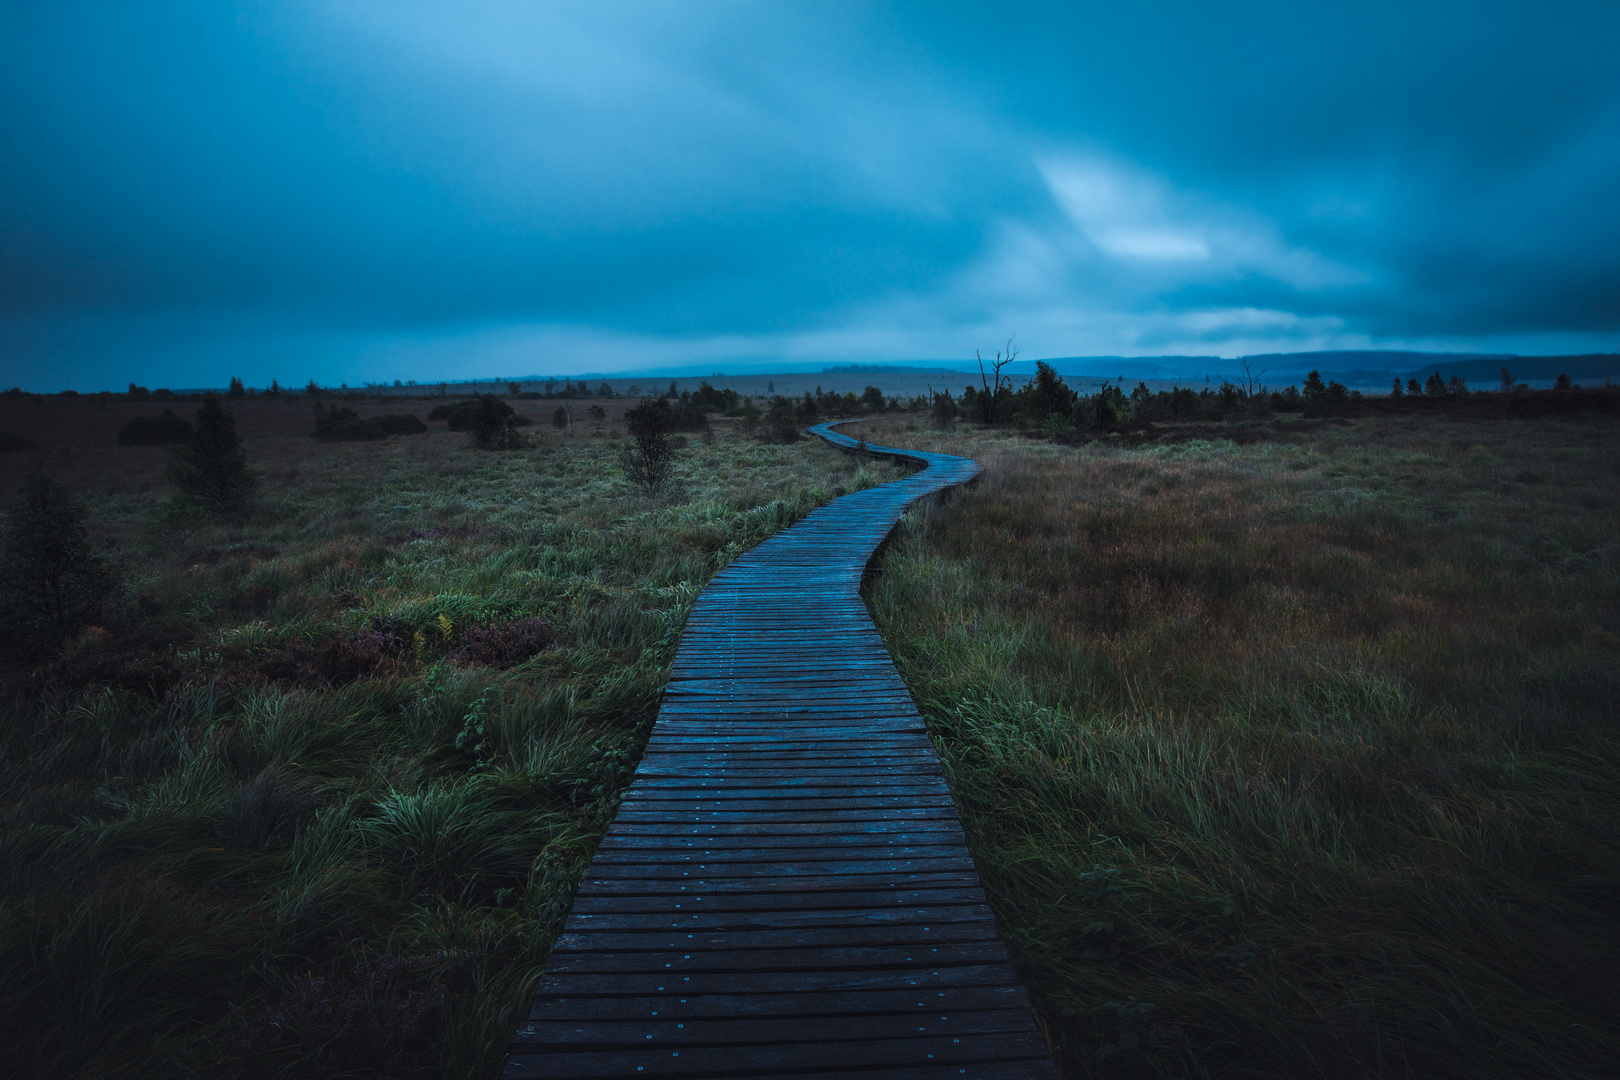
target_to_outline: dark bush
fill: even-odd
[[[167,475],[176,486],[205,509],[217,514],[230,513],[244,508],[257,487],[258,477],[247,465],[245,452],[236,431],[234,415],[221,406],[217,396],[209,392],[198,412],[196,430],[187,442],[174,448]]]
[[[795,417],[798,425],[807,428],[814,425],[819,419],[819,409],[810,392],[806,391],[803,397],[798,403],[795,410]]]
[[[1313,370],[1308,373],[1301,392],[1304,405],[1304,415],[1308,418],[1339,415],[1345,412],[1349,403],[1349,395],[1346,387],[1336,381],[1323,382],[1318,371]],[[1438,374],[1430,381],[1438,383]],[[1443,383],[1439,392],[1444,393]]]
[[[737,392],[729,388],[717,389],[704,380],[696,391],[692,391],[689,396],[683,395],[684,402],[695,405],[708,411],[726,413],[738,407],[740,398]]]
[[[493,428],[501,424],[516,426],[525,426],[532,422],[526,418],[518,416],[510,404],[493,395],[480,395],[475,398],[448,405],[437,406],[430,412],[429,419],[447,419],[449,430],[475,432]]]
[[[322,401],[315,404],[315,428],[311,435],[324,441],[375,441],[387,437],[380,425],[368,420],[361,420],[355,409],[344,407],[333,407],[328,411]]]
[[[1080,399],[1075,408],[1076,420],[1089,422],[1088,426],[1104,430],[1112,429],[1129,414],[1128,402],[1122,390],[1112,384],[1105,384],[1091,399]],[[1076,427],[1083,426],[1077,422]]]
[[[173,624],[148,622],[142,626],[140,648],[133,650],[119,649],[109,642],[75,649],[56,658],[36,672],[29,690],[42,696],[78,696],[88,687],[106,687],[157,701],[183,681],[186,672],[162,643],[164,638],[187,639],[187,630]]]
[[[0,433],[0,453],[6,453],[19,452],[36,448],[36,444],[26,438],[10,433]]]
[[[524,445],[524,438],[518,430],[519,425],[525,421],[516,415],[510,406],[493,395],[481,395],[477,400],[464,429],[457,427],[457,414],[453,412],[449,422],[452,430],[470,430],[475,446],[489,450],[504,450],[517,449]]]
[[[376,441],[394,434],[416,434],[428,431],[426,424],[413,414],[387,414],[362,420],[354,409],[336,406],[329,411],[318,401],[315,408],[315,424],[314,437],[327,441]]]
[[[625,412],[624,419],[630,442],[621,450],[621,464],[629,481],[650,496],[656,496],[667,484],[674,460],[675,447],[670,437],[674,411],[666,398],[647,399]]]
[[[412,653],[414,643],[409,635],[391,622],[374,619],[370,630],[356,634],[333,637],[317,645],[293,643],[256,655],[229,649],[222,654],[230,674],[290,685],[344,685],[392,667]]]
[[[116,578],[106,560],[92,548],[83,512],[60,486],[39,472],[24,478],[21,502],[9,512],[0,544],[0,632],[12,656],[29,657],[59,648],[68,638],[99,617],[117,587]]]
[[[549,622],[537,617],[529,617],[487,627],[471,627],[462,634],[461,647],[452,658],[465,664],[504,668],[520,663],[550,647],[558,640]]]
[[[144,416],[133,418],[121,427],[117,436],[118,444],[124,446],[152,446],[184,443],[193,436],[192,424],[175,415],[172,409],[165,409],[159,416]]]
[[[670,402],[669,430],[673,432],[701,432],[709,428],[709,410],[687,399]]]
[[[789,444],[798,441],[799,437],[796,409],[793,402],[785,397],[779,395],[774,397],[760,427],[760,439],[767,443]]]
[[[1078,395],[1064,383],[1053,367],[1043,362],[1037,362],[1035,378],[1010,396],[1010,413],[1021,426],[1043,427],[1048,417],[1055,416],[1068,421],[1073,414]],[[1139,388],[1140,394],[1132,394],[1133,400],[1139,400],[1149,393],[1143,384]]]

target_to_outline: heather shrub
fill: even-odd
[[[556,636],[547,620],[534,616],[485,627],[472,627],[462,632],[454,659],[466,664],[496,667],[509,667],[535,656],[556,642]]]

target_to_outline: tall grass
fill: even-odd
[[[434,435],[403,443],[286,445],[299,466],[274,472],[252,517],[176,538],[148,499],[88,492],[93,517],[122,542],[133,607],[64,659],[10,677],[0,738],[0,1072],[35,1077],[479,1076],[492,1074],[526,1006],[580,875],[639,756],[686,613],[709,576],[741,552],[833,496],[898,474],[810,443],[767,447],[727,436],[684,453],[673,496],[651,503],[627,488],[607,439],[564,441],[513,454],[486,454]],[[506,656],[492,667],[462,658],[473,641],[480,656]]]
[[[1481,423],[1394,420],[1328,424],[1245,446],[1219,441],[1067,448],[976,433],[891,435],[977,456],[988,469],[975,489],[910,515],[869,588],[869,602],[939,745],[992,904],[1067,1075],[1599,1077],[1620,1057],[1620,708],[1620,501],[1614,489],[1620,435],[1597,422]]]

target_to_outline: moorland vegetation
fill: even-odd
[[[1414,399],[1345,401],[1322,419],[1265,417],[1250,394],[1183,395],[1204,411],[1174,415],[1177,393],[1079,397],[1068,410],[1120,410],[1083,442],[1052,423],[939,429],[906,417],[868,424],[867,439],[974,456],[987,470],[973,489],[908,515],[868,588],[869,604],[935,739],[999,924],[1066,1075],[1601,1077],[1620,1055],[1620,639],[1620,395],[1611,390],[1480,394],[1444,387]]]
[[[1597,1077],[1615,1057],[1620,808],[1615,727],[1620,662],[1620,449],[1612,390],[1473,391],[1448,384],[1374,399],[1329,382],[1078,393],[1044,366],[1031,381],[899,400],[877,389],[752,400],[709,385],[636,403],[581,386],[436,401],[427,423],[354,393],[340,406],[240,387],[121,446],[112,412],[99,450],[35,451],[39,425],[11,437],[48,466],[15,499],[5,538],[6,588],[39,594],[19,568],[50,562],[66,603],[41,615],[10,615],[0,736],[0,1065],[25,1076],[490,1076],[532,990],[576,883],[638,758],[688,607],[716,568],[828,498],[899,474],[801,438],[805,424],[867,416],[865,439],[968,454],[988,467],[974,489],[910,514],[868,584],[868,601],[932,730],[1003,933],[1066,1075]],[[296,419],[243,437],[234,414],[269,402]],[[43,403],[21,393],[0,395],[0,428]],[[50,403],[50,409],[108,410],[108,395]]]
[[[284,434],[241,438],[229,397],[204,401],[190,438],[173,449],[108,449],[114,468],[121,454],[172,454],[167,482],[86,481],[72,491],[38,473],[6,519],[6,587],[35,596],[43,587],[17,567],[54,571],[62,604],[35,612],[7,605],[8,641],[41,641],[41,648],[7,649],[0,695],[0,1071],[16,1076],[490,1076],[524,1012],[576,883],[640,753],[688,607],[714,571],[826,500],[900,474],[812,443],[767,444],[719,418],[701,443],[676,434],[657,500],[623,478],[613,426],[577,437],[523,432],[519,449],[493,453],[441,423],[410,437],[332,443],[295,421]],[[367,423],[341,407],[323,412],[328,423]]]

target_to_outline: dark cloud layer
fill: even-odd
[[[178,383],[216,381],[222,364],[255,379],[350,378],[621,368],[661,363],[957,356],[1016,331],[1029,354],[1227,352],[1298,348],[1614,349],[1620,342],[1620,9],[1609,3],[956,5],[912,4],[308,4],[0,4],[0,354],[10,382],[93,386],[132,376]]]

